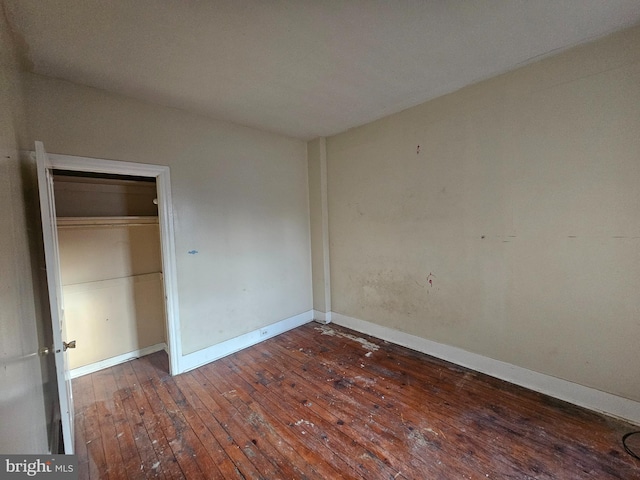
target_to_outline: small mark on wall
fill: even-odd
[[[191,250],[187,252],[189,253],[187,254],[191,255],[195,255],[199,253],[197,250]]]
[[[435,277],[436,276],[431,273],[429,273],[429,275],[427,277],[427,281],[432,288],[433,285],[433,280]]]
[[[417,145],[416,152],[416,154],[420,154],[420,145]]]

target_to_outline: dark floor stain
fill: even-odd
[[[349,380],[342,378],[344,379],[335,380],[333,383],[335,388],[340,389],[350,388],[352,387],[352,383],[348,381]]]

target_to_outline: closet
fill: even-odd
[[[76,340],[76,348],[69,351],[69,366],[72,376],[78,376],[162,349],[166,348],[166,329],[163,282],[155,180],[141,177],[89,174],[74,172],[54,171],[54,184],[65,319],[68,338]]]

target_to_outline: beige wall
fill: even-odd
[[[56,387],[48,357],[32,355],[51,338],[46,331],[46,320],[42,317],[39,303],[34,298],[34,292],[38,292],[38,272],[41,265],[38,261],[38,231],[33,228],[32,219],[37,213],[33,208],[33,190],[26,186],[23,177],[34,180],[29,164],[20,160],[16,136],[24,127],[25,117],[22,92],[13,45],[4,16],[0,11],[0,206],[0,307],[0,412],[0,450],[3,454],[16,453],[46,453],[48,448],[47,426],[51,418]]]
[[[78,224],[60,219],[58,230],[62,285],[68,285],[161,272],[161,260],[159,230],[157,223],[153,224],[113,225],[106,223],[96,225]]]
[[[640,377],[637,373],[637,344],[640,332],[640,112],[640,28],[634,28],[327,139],[331,255],[332,311],[369,321],[634,400],[640,400]]]
[[[73,219],[59,219],[58,230],[61,273],[63,288],[66,328],[67,337],[77,341],[77,348],[68,351],[69,368],[74,369],[166,342],[165,327],[164,296],[161,269],[160,238],[158,224],[140,224],[141,219],[130,218],[131,224],[113,225],[108,222],[99,224],[100,218],[91,218],[86,222]]]
[[[166,342],[164,325],[165,319],[162,277],[161,273],[156,273],[67,285],[62,288],[65,302],[65,317],[67,334],[77,342],[77,347],[69,352],[68,367],[74,369],[161,344]]]
[[[306,149],[305,142],[205,118],[174,109],[151,105],[101,91],[45,77],[26,75],[25,80],[27,109],[30,119],[30,131],[21,141],[22,148],[32,148],[33,140],[42,140],[48,152],[165,165],[170,166],[174,207],[179,304],[183,353],[189,353],[312,309]]]

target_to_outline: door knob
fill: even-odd
[[[70,348],[72,348],[70,349],[76,348],[76,340],[75,340],[68,342],[69,343],[63,341],[63,351],[65,351]]]

